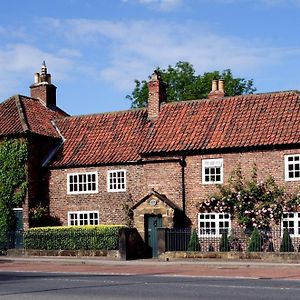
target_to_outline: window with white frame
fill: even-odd
[[[293,181],[300,180],[300,154],[295,154],[293,155],[285,155],[285,180],[288,181]]]
[[[99,223],[99,211],[77,211],[73,212],[68,212],[68,225],[71,226],[90,225],[98,225]]]
[[[222,235],[222,233],[226,232],[228,233],[230,231],[231,227],[231,217],[229,213],[199,213],[198,216],[198,222],[199,236],[218,236]]]
[[[223,160],[222,158],[220,159],[203,159],[202,162],[202,183],[205,184],[214,184],[223,183]]]
[[[107,188],[108,192],[119,192],[126,191],[126,171],[124,170],[112,170],[107,172]]]
[[[287,228],[291,236],[299,236],[300,234],[300,212],[284,212],[282,216],[282,232],[284,228]]]
[[[97,193],[98,191],[98,179],[97,172],[87,172],[85,173],[77,173],[67,174],[68,195],[69,194],[76,194],[93,193]]]

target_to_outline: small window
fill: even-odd
[[[223,235],[221,234],[225,232],[229,233],[231,226],[231,217],[229,213],[199,213],[198,218],[198,222],[199,236],[218,236]]]
[[[285,155],[285,180],[288,181],[295,181],[300,180],[300,154],[296,154],[298,155]]]
[[[202,183],[205,184],[219,184],[223,183],[223,159],[205,159],[203,160],[202,161]]]
[[[293,236],[300,236],[300,213],[298,212],[284,212],[282,216],[282,232],[286,227],[288,230],[290,235]]]
[[[99,223],[99,212],[97,211],[78,211],[76,212],[68,212],[68,225],[71,226],[90,225],[98,225]]]
[[[108,192],[119,192],[126,191],[126,171],[124,170],[114,170],[112,171],[108,171],[107,176],[107,186]]]
[[[85,173],[79,173],[69,174],[67,175],[68,187],[68,194],[76,194],[93,193],[97,193],[98,191],[98,183],[97,172],[89,172]]]

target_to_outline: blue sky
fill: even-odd
[[[29,95],[29,85],[33,83],[33,74],[39,71],[43,60],[45,60],[53,82],[57,86],[58,105],[69,113],[75,115],[129,109],[131,103],[124,98],[134,89],[134,79],[146,79],[157,66],[164,68],[179,61],[187,61],[193,64],[198,74],[208,71],[231,69],[235,77],[253,79],[258,92],[300,89],[300,0],[133,0],[53,0],[49,1],[19,0],[11,0],[2,2],[0,13],[0,97],[1,101],[15,94]]]

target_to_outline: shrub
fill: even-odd
[[[249,252],[260,252],[262,248],[262,241],[261,236],[257,228],[255,228],[252,233],[251,235],[249,244],[248,249]]]
[[[194,229],[192,232],[188,246],[188,251],[201,251],[201,246],[198,238],[197,231]]]
[[[294,252],[294,248],[292,243],[290,235],[287,228],[285,228],[284,231],[280,247],[280,252]]]
[[[223,232],[221,238],[219,247],[219,251],[222,252],[226,252],[230,251],[230,245],[227,232],[225,232],[227,231]]]
[[[66,226],[54,227],[32,228],[25,232],[24,243],[26,249],[49,250],[114,250],[118,249],[119,233],[120,229],[126,227],[122,225],[102,225],[92,226]]]

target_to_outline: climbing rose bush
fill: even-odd
[[[237,170],[235,170],[227,185],[218,185],[218,192],[210,197],[206,201],[199,203],[199,211],[202,212],[230,213],[234,216],[241,227],[252,230],[254,228],[265,229],[269,229],[271,223],[279,224],[283,212],[292,211],[296,211],[299,206],[300,202],[299,194],[293,195],[286,193],[283,188],[276,184],[275,180],[271,177],[269,177],[263,181],[258,181],[256,166],[254,166],[253,169],[251,179],[247,181],[243,177],[240,166]]]

